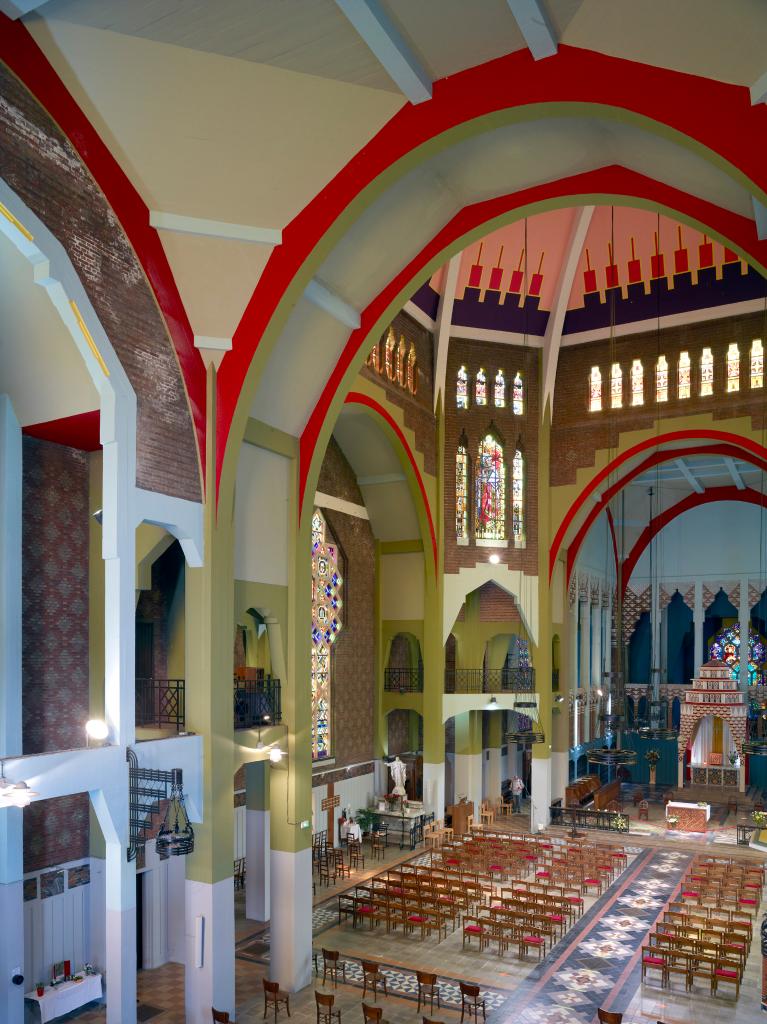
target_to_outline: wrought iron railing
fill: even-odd
[[[384,690],[388,692],[397,692],[402,693],[423,691],[423,668],[386,668],[384,672]]]
[[[445,671],[445,693],[466,693],[535,692],[535,670],[531,667],[517,666],[498,669],[449,669]]]
[[[256,679],[234,679],[234,729],[254,728],[280,723],[282,718],[281,707],[281,681],[266,675]]]
[[[135,683],[135,726],[160,728],[167,727],[174,728],[178,731],[183,730],[185,723],[185,679],[170,679],[136,678]]]
[[[628,834],[630,825],[629,814],[614,811],[573,808],[564,808],[557,804],[550,806],[551,824],[562,826],[566,828],[603,830]]]

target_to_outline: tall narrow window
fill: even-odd
[[[710,348],[704,348],[701,355],[700,364],[700,396],[709,396],[713,394],[713,356]]]
[[[477,373],[475,383],[475,404],[478,406],[483,406],[487,404],[487,385],[485,372],[483,368],[480,368]]]
[[[684,351],[680,353],[678,365],[678,399],[685,399],[689,398],[691,394],[691,363],[688,351]]]
[[[726,374],[727,380],[726,389],[728,393],[738,391],[740,384],[740,353],[737,343],[730,343],[727,353],[726,362]]]
[[[643,368],[641,360],[636,359],[632,361],[631,374],[631,402],[632,406],[641,406],[644,402],[644,391],[643,393],[644,377]]]
[[[622,391],[623,377],[621,368],[619,363],[613,363],[611,369],[610,385],[611,395],[611,408],[622,408]]]
[[[476,539],[500,540],[505,538],[505,471],[503,447],[492,435],[488,433],[480,445],[476,471]]]
[[[380,363],[380,344],[378,341],[372,349],[367,361],[367,365],[376,372],[379,373],[381,368]]]
[[[417,359],[415,345],[413,342],[410,348],[407,361],[407,390],[414,396],[417,392],[418,377],[417,372]]]
[[[669,370],[667,361],[665,355],[659,355],[656,367],[656,401],[659,403],[668,401]]]
[[[505,378],[502,370],[500,368],[496,374],[494,384],[494,405],[498,408],[502,408],[506,406],[505,387]]]
[[[461,366],[458,371],[456,381],[456,406],[460,409],[467,409],[469,404],[468,395],[468,376],[465,366]]]
[[[602,380],[601,373],[598,366],[593,366],[589,378],[589,412],[602,411]]]
[[[456,503],[456,535],[458,539],[468,539],[468,453],[466,445],[463,441],[458,446],[456,456],[456,483],[455,487]]]
[[[386,375],[390,381],[395,381],[397,376],[397,371],[395,363],[395,351],[396,341],[393,329],[390,326],[387,336],[385,346],[385,367]]]
[[[750,354],[750,384],[751,388],[759,388],[763,387],[764,379],[764,357],[762,343],[761,339],[754,339],[752,343]]]
[[[407,355],[407,345],[404,336],[400,336],[400,340],[397,349],[397,379],[400,386],[405,387],[406,383]]]
[[[524,386],[521,374],[517,372],[514,378],[512,388],[512,410],[514,415],[522,415],[524,410]]]
[[[311,739],[312,759],[316,761],[330,757],[332,748],[332,668],[331,647],[342,628],[341,609],[342,580],[338,568],[338,549],[319,510],[315,510],[312,517],[312,573],[311,688]]]
[[[512,463],[512,535],[515,541],[520,541],[524,539],[524,465],[521,451],[516,449]]]

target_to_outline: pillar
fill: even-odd
[[[739,617],[741,642],[740,647],[740,689],[747,692],[749,683],[748,667],[749,661],[749,642],[750,622],[749,589],[748,577],[741,577],[740,584]]]
[[[479,821],[479,814],[482,797],[482,711],[471,711],[455,716],[455,797],[458,801],[463,795],[474,804],[475,821]]]
[[[445,811],[445,726],[443,713],[445,664],[445,637],[443,633],[443,599],[442,548],[440,543],[437,566],[432,560],[429,545],[424,540],[424,567],[425,577],[424,600],[424,642],[422,655],[424,664],[423,721],[423,800],[425,813],[434,813],[436,819],[443,819]],[[437,475],[437,499],[435,505],[438,537],[444,537],[444,474],[440,471]],[[444,410],[439,402],[436,417],[437,434],[438,466],[444,466]],[[428,531],[425,523],[421,522],[422,536],[427,537]]]
[[[651,581],[650,609],[651,644],[650,673],[650,682],[652,686],[652,700],[659,700],[660,671],[654,671],[660,668],[661,661],[660,642],[660,629],[659,582],[657,578]]]
[[[499,710],[494,712],[488,712],[488,745],[486,755],[485,798],[493,803],[499,799],[501,794],[501,748],[503,737],[502,733],[503,711]]]
[[[586,710],[583,727],[583,735],[578,738],[582,744],[591,738],[590,725],[590,668],[591,654],[590,637],[591,611],[590,598],[587,592],[586,598],[579,598],[580,622],[580,673],[579,680],[581,689],[586,699],[585,704]]]
[[[702,600],[702,579],[696,579],[694,585],[694,602],[693,613],[694,635],[694,672],[697,677],[703,662],[703,637],[704,615]]]
[[[569,652],[567,680],[563,681],[563,691],[565,692],[569,689],[573,694],[577,692],[579,681],[578,636],[579,625],[578,620],[579,601],[577,594],[577,575],[574,580],[575,594],[572,604],[568,602],[568,646]]]
[[[22,444],[21,431],[9,397],[0,394],[0,757],[16,756],[22,754],[22,687],[21,664],[22,590],[21,573],[22,529]],[[24,990],[29,990],[37,979],[27,979],[19,986],[10,981],[12,974],[22,970],[24,962],[23,887],[23,811],[17,808],[0,809],[0,918],[3,923],[3,940],[0,944],[0,1019],[11,1024],[22,1024],[24,1017]]]
[[[270,858],[269,761],[258,761],[245,766],[246,793],[246,872],[245,889],[247,918],[261,923],[270,919]]]
[[[539,433],[537,496],[538,509],[538,637],[532,653],[532,660],[536,673],[536,687],[539,706],[539,721],[544,733],[544,743],[533,744],[532,753],[530,820],[531,831],[535,833],[549,824],[552,787],[553,716],[552,711],[552,609],[550,580],[548,570],[548,540],[551,535],[551,494],[549,482],[551,407],[546,404]],[[589,652],[588,633],[586,646],[587,658]],[[587,673],[581,678],[588,679]]]

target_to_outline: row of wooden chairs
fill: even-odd
[[[642,963],[641,976],[643,983],[649,971],[660,974],[662,988],[669,986],[672,975],[679,974],[685,978],[685,991],[692,991],[696,978],[701,978],[708,982],[711,995],[716,995],[719,985],[731,984],[735,985],[735,996],[738,997],[743,975],[742,963],[740,959],[731,959],[724,955],[707,953],[697,949],[669,948],[659,944],[656,936],[651,936],[648,944],[642,947]]]

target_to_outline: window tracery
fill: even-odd
[[[505,471],[503,447],[493,435],[488,433],[483,440],[479,449],[476,472],[476,539],[497,540],[505,539]]]
[[[477,373],[475,381],[475,404],[478,406],[485,406],[487,403],[487,383],[484,368],[480,368]]]
[[[700,362],[700,396],[703,397],[713,395],[713,357],[711,349],[707,347],[702,350]]]
[[[523,379],[519,370],[515,375],[512,387],[512,410],[514,415],[522,415],[524,410],[524,386]]]
[[[496,408],[504,408],[506,403],[505,392],[505,378],[502,369],[499,369],[496,374],[494,384],[494,404]]]
[[[640,359],[635,359],[632,364],[631,371],[631,402],[632,406],[641,406],[644,402],[644,376],[642,363]]]
[[[611,389],[611,408],[622,408],[622,389],[623,379],[622,370],[620,364],[616,362],[612,364],[610,381]]]
[[[597,412],[602,410],[602,379],[600,370],[598,366],[593,366],[589,378],[589,412]]]
[[[763,387],[764,379],[764,357],[762,343],[761,339],[753,339],[750,354],[750,385],[752,389]]]
[[[668,401],[668,392],[669,376],[668,365],[665,355],[659,355],[656,367],[656,401],[660,403]]]
[[[330,757],[332,748],[332,646],[343,626],[341,615],[343,581],[339,572],[338,548],[320,511],[315,509],[312,518],[312,579],[311,682],[311,739],[312,759],[316,761]]]
[[[737,343],[730,343],[727,353],[726,362],[726,391],[729,393],[738,391],[740,384],[740,353]]]
[[[468,451],[465,441],[461,440],[458,446],[456,454],[456,535],[458,539],[468,539],[468,520],[468,495],[469,481]]]

